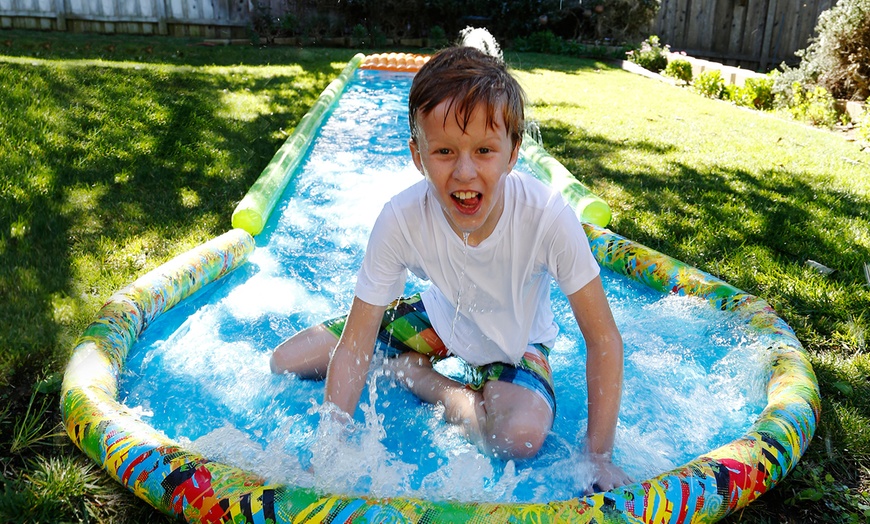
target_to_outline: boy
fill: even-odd
[[[553,189],[528,176],[513,172],[519,153],[524,127],[524,93],[501,61],[471,47],[455,47],[437,53],[415,76],[409,97],[410,149],[414,162],[425,179],[393,197],[380,214],[371,233],[348,316],[304,330],[275,348],[271,361],[272,372],[326,379],[325,399],[352,416],[359,402],[376,339],[400,355],[384,364],[402,383],[424,401],[443,404],[446,421],[458,425],[483,451],[507,459],[532,457],[539,451],[552,425],[556,407],[548,355],[558,331],[550,306],[549,285],[551,275],[566,294],[587,344],[588,425],[586,451],[595,468],[595,488],[606,491],[630,481],[610,460],[621,394],[623,347],[586,236],[574,212]],[[432,361],[452,355],[467,363],[469,384],[459,383],[434,371]],[[409,270],[432,285],[423,293],[399,300]]]

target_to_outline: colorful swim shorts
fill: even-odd
[[[444,343],[434,330],[419,294],[401,298],[389,305],[384,315],[378,337],[379,346],[390,356],[396,356],[405,352],[413,351],[430,357],[436,370],[452,379],[463,383],[475,390],[481,389],[487,381],[496,380],[515,384],[540,394],[549,404],[554,414],[556,405],[551,369],[548,360],[550,348],[542,344],[530,344],[520,362],[516,365],[498,362],[478,366],[474,366],[455,356],[451,356]],[[324,322],[324,326],[338,338],[342,334],[346,320],[346,315]],[[439,366],[439,362],[447,364],[451,365]]]

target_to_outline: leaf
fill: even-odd
[[[843,381],[839,381],[832,384],[839,392],[848,397],[853,397],[853,390],[852,386],[848,383]]]
[[[816,502],[820,500],[824,497],[824,492],[820,490],[813,488],[809,488],[802,490],[796,495],[799,500],[807,500],[811,501]]]

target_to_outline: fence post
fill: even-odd
[[[765,24],[764,33],[761,52],[759,70],[766,70],[770,53],[771,42],[773,34],[776,17],[777,0],[770,0],[768,4],[768,9]]]
[[[66,18],[66,11],[67,9],[66,0],[55,0],[55,4],[56,20],[57,31],[67,31]]]
[[[157,17],[157,34],[162,35],[168,35],[167,15],[167,11],[166,0],[154,0]]]

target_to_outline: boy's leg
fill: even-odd
[[[273,373],[296,373],[300,378],[313,379],[321,379],[325,378],[331,354],[338,340],[338,336],[324,324],[318,324],[297,333],[277,346],[271,355],[270,366]]]
[[[484,407],[483,394],[470,388],[435,371],[428,356],[412,352],[408,352],[385,362],[384,367],[393,372],[400,382],[420,399],[431,404],[441,403],[445,408],[445,419],[450,423],[460,426],[467,437],[480,447],[484,446],[483,434],[486,423],[486,411]]]
[[[341,336],[347,317],[338,317],[299,332],[277,346],[271,355],[270,366],[273,373],[294,373],[302,378],[311,379],[325,379],[332,352]],[[394,301],[385,312],[378,339],[395,354],[407,351],[416,351],[437,356],[446,356],[446,350],[429,323],[419,294]]]
[[[546,355],[536,348],[530,351],[519,367],[500,364],[490,366],[486,371],[486,383],[479,392],[446,377],[433,370],[429,359],[422,355],[408,353],[390,361],[387,365],[413,393],[426,402],[444,404],[446,420],[461,427],[468,438],[484,451],[505,458],[530,458],[538,452],[552,426],[555,406]]]
[[[506,459],[511,458],[523,459],[535,456],[542,446],[552,427],[554,415],[549,403],[537,393],[519,385],[497,380],[486,382],[483,391],[483,396],[486,413],[486,425],[484,434],[487,440],[484,449],[489,449],[495,455]]]

